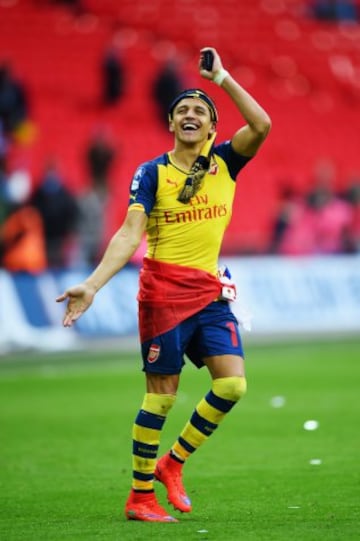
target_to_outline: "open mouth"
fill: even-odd
[[[185,131],[195,131],[199,128],[198,127],[195,123],[191,122],[185,122],[182,126],[182,130]]]

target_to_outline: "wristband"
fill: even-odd
[[[224,80],[229,74],[229,72],[223,68],[222,68],[216,72],[214,77],[213,77],[212,81],[219,86],[221,86]]]

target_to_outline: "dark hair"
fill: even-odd
[[[188,98],[196,98],[202,100],[206,104],[210,111],[211,120],[214,122],[218,122],[218,115],[216,107],[213,101],[203,90],[199,89],[190,89],[182,91],[170,104],[168,112],[170,121],[173,116],[173,112],[177,104],[182,100]]]

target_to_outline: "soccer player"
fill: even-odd
[[[133,477],[131,491],[125,506],[125,514],[128,519],[156,522],[178,522],[158,503],[154,490],[154,479],[166,486],[168,501],[179,511],[190,512],[192,507],[182,482],[182,469],[185,462],[209,437],[246,391],[243,350],[237,321],[229,305],[234,298],[234,287],[229,278],[218,273],[218,258],[225,229],[230,221],[237,174],[256,153],[268,134],[271,124],[268,114],[223,67],[220,56],[215,49],[208,47],[200,51],[199,70],[201,76],[221,86],[236,107],[244,124],[229,141],[215,144],[218,114],[213,100],[200,89],[184,90],[169,107],[169,129],[174,135],[174,149],[139,166],[132,180],[128,212],[123,224],[111,240],[99,265],[83,283],[69,288],[56,301],[68,300],[63,324],[70,327],[91,304],[97,291],[126,264],[138,246],[145,231],[147,235],[147,251],[140,274],[139,302],[139,330],[146,383],[146,392],[133,427]],[[210,389],[197,405],[192,415],[168,453],[157,460],[161,433],[168,413],[174,404],[185,355],[199,368],[206,365],[212,381]],[[203,62],[205,53],[213,52],[213,64],[205,69]]]

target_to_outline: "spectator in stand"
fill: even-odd
[[[117,104],[124,94],[125,78],[125,72],[122,60],[119,52],[115,47],[110,47],[106,49],[101,62],[101,79],[102,83],[101,94],[102,103],[108,106],[113,106]]]
[[[173,59],[165,62],[161,67],[154,81],[152,93],[154,99],[157,105],[160,117],[168,131],[168,109],[171,102],[173,101],[174,97],[178,95],[184,87],[183,82],[181,77],[175,60]]]
[[[333,192],[331,186],[320,182],[309,195],[308,203],[314,227],[314,252],[318,254],[337,254],[347,252],[347,240],[351,219],[351,208],[348,202],[344,201]]]
[[[87,169],[91,184],[96,190],[106,195],[108,188],[110,171],[114,163],[115,155],[115,150],[113,145],[111,144],[109,135],[104,127],[100,127],[95,132],[93,136],[90,140],[86,149],[86,155],[85,157]]]
[[[278,253],[286,232],[296,218],[296,216],[302,205],[301,197],[297,193],[290,181],[281,187],[278,199],[279,203],[274,221],[273,228],[271,235],[269,249],[269,253],[274,254]]]
[[[89,187],[78,199],[79,212],[78,227],[79,240],[78,259],[79,266],[92,266],[98,263],[100,252],[102,252],[105,233],[105,219],[108,200],[109,179],[112,166],[113,166],[116,152],[114,147],[111,143],[109,135],[104,128],[98,128],[90,140],[86,149],[85,155],[85,159],[89,181]]]
[[[6,189],[0,193],[0,201],[2,197],[5,202],[6,215],[4,214],[2,223],[0,221],[0,266],[11,272],[19,272],[40,273],[46,270],[47,263],[43,223],[40,215],[38,211],[28,203],[30,191],[30,186],[29,177],[21,171],[15,171],[6,178]]]
[[[46,250],[48,262],[50,268],[61,268],[68,267],[71,261],[71,249],[74,242],[79,214],[79,210],[76,198],[66,186],[64,181],[61,175],[56,161],[50,159],[46,164],[42,177],[38,186],[35,190],[32,196],[31,203],[39,212],[42,217],[44,223],[46,244]]]
[[[0,120],[0,170],[4,169],[7,158],[10,145],[10,144],[4,132],[3,123],[1,119]]]
[[[360,180],[354,180],[351,185],[346,195],[346,197],[350,204],[352,209],[352,214],[348,234],[348,252],[352,253],[356,253],[360,254]]]
[[[72,10],[75,15],[81,15],[86,12],[86,10],[82,0],[51,0],[52,3],[64,5],[65,6]]]
[[[299,197],[295,200],[282,201],[281,207],[286,206],[286,213],[282,207],[280,213],[275,222],[273,237],[270,251],[283,255],[302,255],[314,253],[314,241],[312,216],[307,207],[305,200]]]
[[[280,242],[278,248],[278,253],[286,255],[313,255],[342,253],[347,251],[347,241],[352,213],[350,204],[336,195],[333,190],[335,170],[333,164],[327,161],[320,161],[317,165],[315,173],[314,187],[303,202],[299,201],[293,209],[291,218]]]
[[[2,61],[4,62],[0,62],[0,119],[4,135],[9,138],[14,137],[28,119],[28,100],[26,91],[24,85],[13,76],[11,67],[9,63]]]
[[[78,236],[77,265],[81,267],[91,267],[97,264],[102,250],[105,232],[105,222],[104,217],[106,213],[106,205],[107,201],[103,194],[94,188],[90,189],[78,197],[78,203],[79,213],[77,229]]]
[[[311,12],[318,20],[333,21],[357,21],[359,16],[357,3],[353,0],[315,0],[311,6]]]
[[[8,190],[8,186],[7,163],[5,155],[1,155],[0,158],[0,227],[5,219],[7,215],[7,209],[9,205]]]

